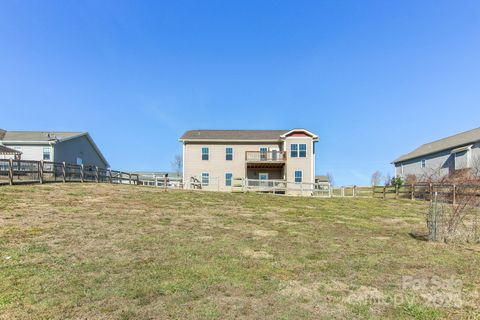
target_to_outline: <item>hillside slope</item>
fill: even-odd
[[[480,304],[475,295],[480,279],[478,247],[434,244],[414,239],[408,232],[424,230],[422,216],[427,207],[421,202],[368,199],[327,199],[293,198],[264,195],[168,191],[142,187],[99,184],[50,184],[46,185],[0,187],[0,318],[74,318],[165,319],[206,318],[210,319],[243,318],[249,319],[374,317],[427,318],[475,315]],[[427,280],[433,277],[462,280],[462,308],[436,308],[420,296],[426,292],[402,287],[406,276]],[[391,297],[401,297],[392,302]]]

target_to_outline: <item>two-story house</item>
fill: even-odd
[[[228,191],[232,189],[234,179],[239,178],[263,181],[278,180],[300,185],[315,182],[315,144],[318,140],[318,136],[304,129],[295,129],[291,130],[194,130],[188,131],[179,139],[183,144],[183,179],[185,187],[189,188],[193,180],[201,184],[202,189]]]

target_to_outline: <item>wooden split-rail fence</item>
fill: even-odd
[[[69,182],[90,182],[105,183],[128,184],[140,184],[138,174],[129,173],[115,170],[101,168],[91,165],[79,165],[62,162],[41,161],[29,160],[5,159],[0,159],[0,184],[7,184],[12,185],[26,183]]]
[[[372,191],[373,197],[386,199],[391,198],[399,199],[422,200],[431,201],[434,197],[435,193],[443,199],[451,203],[456,204],[459,199],[466,197],[480,197],[480,183],[462,183],[458,184],[442,183],[417,183],[415,184],[408,184],[400,186],[376,186],[372,187]]]

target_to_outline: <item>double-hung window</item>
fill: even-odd
[[[295,183],[302,183],[302,172],[301,170],[297,170],[296,172],[295,170]]]
[[[306,144],[299,144],[299,157],[304,158],[306,157]]]
[[[50,147],[44,147],[43,150],[43,160],[45,160],[49,161],[51,158],[51,151]]]
[[[298,144],[291,144],[290,149],[290,157],[294,158],[298,157]]]
[[[231,186],[232,184],[232,175],[233,177],[232,173],[226,173],[225,176],[225,186]]]
[[[202,160],[209,160],[209,148],[207,147],[202,147]]]
[[[209,173],[204,172],[203,174],[202,172],[202,186],[208,186],[209,184]]]
[[[260,160],[262,161],[266,161],[267,159],[268,148],[266,147],[260,147]]]
[[[225,149],[226,153],[226,160],[229,161],[233,160],[233,149],[234,148],[228,147]]]

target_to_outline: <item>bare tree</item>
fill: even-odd
[[[478,174],[480,171],[480,162],[476,159],[472,159],[468,167],[447,172],[442,167],[432,171],[429,175],[422,177],[424,181],[431,183],[431,204],[426,216],[426,220],[429,233],[429,239],[435,241],[453,242],[455,241],[480,243],[480,182]]]
[[[330,172],[329,171],[326,175],[331,186],[333,187],[334,185],[334,178],[332,173]]]
[[[371,184],[372,186],[376,186],[380,185],[381,181],[383,176],[381,172],[377,170],[377,171],[374,172],[371,177]]]
[[[384,178],[384,182],[385,186],[390,186],[391,184],[392,179],[390,174],[387,174]]]
[[[175,155],[174,159],[171,163],[172,169],[179,177],[182,173],[183,165],[183,160],[182,156],[177,154],[178,155]]]

